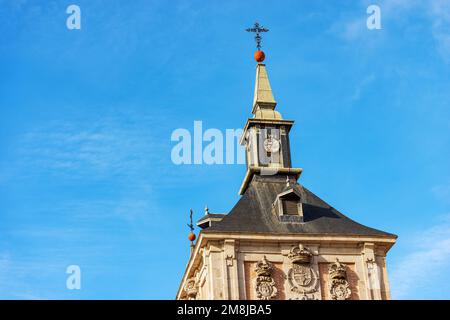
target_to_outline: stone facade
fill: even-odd
[[[273,285],[276,289],[276,294],[269,299],[290,300],[315,299],[332,299],[330,266],[338,261],[341,265],[345,266],[345,275],[350,293],[346,299],[352,300],[365,299],[389,299],[390,295],[386,269],[385,258],[386,253],[393,244],[393,239],[361,238],[306,237],[298,236],[275,237],[258,235],[244,235],[237,237],[222,234],[214,235],[200,235],[177,295],[177,299],[193,299],[186,288],[193,287],[189,282],[194,278],[197,289],[195,299],[242,299],[252,300],[261,299],[258,295],[257,278],[258,280],[257,265],[265,258],[272,266],[269,278],[273,279]],[[292,249],[301,247],[311,253],[310,261],[301,263],[295,268],[290,255]]]

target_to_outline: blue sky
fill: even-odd
[[[0,0],[0,241],[0,299],[173,299],[189,256],[186,221],[191,207],[198,219],[207,203],[211,212],[228,212],[238,199],[237,192],[245,172],[245,165],[174,165],[171,161],[171,134],[177,127],[192,130],[194,120],[203,120],[203,128],[241,129],[251,111],[255,69],[253,36],[243,30],[258,20],[271,31],[262,37],[267,66],[278,109],[285,118],[297,120],[290,137],[294,165],[305,169],[299,182],[357,222],[400,235],[397,243],[390,252],[388,262],[393,298],[450,299],[450,192],[450,2],[445,0],[339,1],[234,1],[14,1]],[[66,267],[75,264],[82,268],[82,290],[66,290]],[[366,8],[372,3],[381,7],[382,30],[366,29]],[[66,29],[66,7],[72,3],[81,7],[81,30]]]

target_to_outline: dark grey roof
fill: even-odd
[[[395,235],[364,226],[350,219],[326,203],[304,187],[297,183],[291,186],[300,194],[303,208],[304,223],[280,221],[277,215],[272,209],[272,205],[276,199],[277,195],[287,189],[286,182],[286,176],[265,176],[255,175],[245,192],[237,203],[228,214],[224,216],[222,220],[215,223],[208,228],[201,231],[205,233],[214,232],[262,233],[283,234],[301,233],[308,234],[328,234],[351,235],[378,236],[385,236],[396,237]]]

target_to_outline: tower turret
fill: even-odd
[[[253,117],[247,120],[240,143],[245,146],[246,152],[247,172],[238,194],[243,194],[252,178],[255,174],[264,175],[292,175],[297,180],[302,171],[302,168],[291,168],[291,156],[289,138],[289,133],[294,121],[290,120],[285,120],[279,112],[275,110],[277,104],[274,97],[270,84],[265,64],[258,62],[256,66],[256,75],[254,95],[252,111]]]

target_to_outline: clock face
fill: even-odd
[[[268,138],[264,140],[264,149],[268,152],[275,153],[279,151],[280,147],[280,142],[276,138],[269,136]]]

